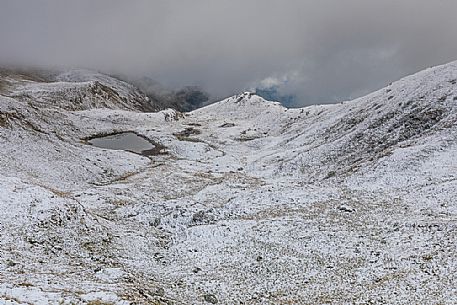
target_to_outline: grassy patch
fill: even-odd
[[[196,138],[192,138],[191,136],[201,134],[201,131],[192,127],[188,128],[187,128],[179,132],[173,134],[179,141],[198,142],[205,142],[201,140]]]
[[[110,302],[106,302],[98,300],[92,300],[94,301],[90,301],[86,304],[91,305],[114,305],[114,303]]]
[[[180,141],[197,142],[205,142],[197,138],[193,138],[186,136],[176,136],[176,138]]]
[[[6,91],[6,87],[7,87],[5,82],[1,80],[0,81],[0,94],[4,93]]]

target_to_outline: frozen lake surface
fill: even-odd
[[[155,148],[153,144],[144,138],[132,132],[127,132],[105,136],[94,138],[89,140],[88,143],[94,146],[101,148],[117,150],[124,150],[140,154],[145,154]]]

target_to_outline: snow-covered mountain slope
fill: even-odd
[[[129,86],[121,83],[110,85],[100,76],[61,75],[58,83],[47,84],[33,80],[3,77],[0,83],[0,197],[2,216],[0,222],[0,301],[9,304],[367,304],[455,304],[457,292],[457,206],[454,199],[457,195],[457,125],[457,61],[407,77],[365,97],[335,105],[315,106],[299,109],[288,109],[247,92],[186,114],[169,110],[153,113],[141,113],[136,99],[129,96]],[[161,150],[148,156],[90,146],[84,139],[124,131],[132,131],[150,140]],[[73,98],[75,91],[87,93],[96,82],[113,90],[118,94],[94,94],[80,103]]]
[[[38,72],[30,74],[6,70],[0,73],[2,86],[0,88],[2,95],[11,97],[37,107],[57,107],[69,110],[84,110],[96,108],[102,108],[117,109],[148,112],[158,110],[158,108],[149,101],[149,98],[132,85],[107,75],[86,70],[71,70],[63,72],[54,73],[48,72]]]

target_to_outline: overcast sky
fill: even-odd
[[[430,66],[457,60],[457,0],[180,0],[0,0],[0,63],[7,64],[15,63],[51,66],[65,66],[82,67],[135,76],[149,76],[169,86],[199,85],[214,95],[225,96],[253,87],[277,85],[283,94],[294,94],[301,105],[336,101],[356,97],[383,86],[403,76]]]

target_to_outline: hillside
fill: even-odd
[[[180,113],[170,109],[156,112],[147,97],[130,85],[103,75],[75,71],[45,79],[3,72],[0,77],[0,204],[3,214],[0,223],[0,302],[7,304],[393,304],[457,304],[457,248],[457,207],[454,199],[457,195],[457,61],[407,77],[365,97],[339,104],[290,109],[250,93],[243,93],[188,113]],[[148,155],[98,148],[88,144],[88,138],[132,131],[158,148]]]

